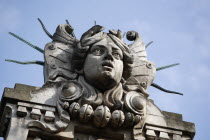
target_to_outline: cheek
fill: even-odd
[[[93,73],[94,73],[98,70],[99,66],[99,62],[100,58],[98,57],[91,56],[87,56],[84,64],[84,71],[88,73],[88,72]]]
[[[123,62],[121,60],[117,60],[117,62],[115,63],[117,75],[120,76],[122,76],[123,70],[123,66],[124,68]]]

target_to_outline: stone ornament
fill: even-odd
[[[159,125],[165,125],[165,119],[168,119],[164,115],[153,103],[149,98],[149,94],[147,90],[151,85],[168,92],[174,93],[176,92],[166,90],[153,83],[156,72],[156,68],[155,64],[147,59],[146,47],[137,31],[128,31],[126,35],[127,40],[134,41],[129,45],[124,42],[122,30],[109,30],[108,33],[102,31],[106,28],[99,25],[95,25],[84,33],[78,40],[73,33],[73,28],[68,24],[63,24],[58,26],[54,34],[51,35],[44,29],[47,34],[53,41],[45,45],[44,54],[44,73],[45,83],[42,88],[36,89],[30,92],[29,96],[26,102],[32,102],[31,104],[27,103],[17,103],[16,117],[23,119],[27,118],[27,127],[31,129],[37,129],[50,134],[54,134],[58,135],[74,126],[74,132],[86,131],[85,125],[91,127],[91,131],[98,132],[103,135],[101,129],[105,132],[115,131],[123,134],[118,134],[120,140],[124,136],[123,132],[129,130],[134,140],[157,139],[169,139],[173,136],[179,138],[181,136],[180,132],[166,128],[157,128],[149,123],[153,124],[160,123]],[[160,118],[153,122],[150,118],[152,113]],[[81,130],[77,128],[77,125],[84,126]],[[39,106],[43,104],[46,106]],[[9,93],[10,91],[4,90]],[[36,103],[40,105],[32,104]],[[40,139],[39,137],[34,139]]]
[[[98,127],[105,127],[109,122],[111,118],[111,114],[109,108],[106,106],[100,105],[102,106],[98,106],[95,111],[94,114],[94,125]]]
[[[146,105],[146,101],[145,97],[141,94],[138,94],[140,93],[133,91],[131,91],[127,93],[124,100],[126,108],[136,114],[143,115],[144,113],[144,109]]]
[[[124,113],[120,110],[114,110],[116,111],[112,112],[112,116],[111,123],[113,127],[119,127],[123,125],[125,118],[125,117]]]
[[[147,60],[146,56],[145,46],[137,32],[133,31],[126,32],[128,40],[134,41],[132,44],[128,45],[123,41],[123,36],[121,30],[109,30],[109,33],[102,32],[105,28],[99,25],[95,25],[82,35],[81,39],[77,40],[72,34],[70,25],[66,24],[67,25],[59,25],[55,33],[52,37],[53,41],[47,44],[44,51],[45,57],[45,86],[50,84],[58,96],[57,101],[57,108],[60,120],[55,120],[55,130],[60,131],[66,127],[70,119],[78,120],[83,123],[91,122],[97,127],[103,127],[110,126],[115,128],[122,127],[131,127],[143,120],[141,116],[145,116],[145,109],[147,97],[149,95],[146,90],[151,84],[154,78],[156,68],[153,63]]]
[[[92,117],[93,111],[93,107],[92,109],[91,105],[85,104],[79,109],[79,118],[81,122],[88,122]]]
[[[69,112],[72,119],[76,119],[78,115],[80,107],[80,105],[78,103],[74,102],[70,105],[69,110]]]
[[[83,92],[83,87],[77,82],[72,81],[67,83],[66,83],[63,85],[61,90],[59,96],[60,101],[65,102],[71,103],[72,102],[81,97],[79,96],[82,96]]]

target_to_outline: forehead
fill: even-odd
[[[105,38],[98,42],[93,45],[94,46],[102,46],[106,48],[110,48],[111,47],[113,49],[118,50],[122,50],[108,37]]]

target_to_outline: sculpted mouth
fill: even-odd
[[[109,71],[113,69],[114,67],[112,63],[108,62],[104,62],[103,64],[102,62],[102,67],[106,69],[104,70],[108,70]]]

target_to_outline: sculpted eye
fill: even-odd
[[[102,51],[104,50],[98,48],[94,49],[92,53],[95,55],[100,55],[104,52]]]
[[[114,58],[118,60],[122,59],[121,55],[117,52],[115,52],[112,54]]]

